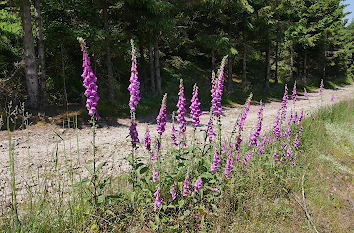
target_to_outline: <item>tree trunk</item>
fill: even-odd
[[[232,70],[233,56],[231,52],[229,52],[228,59],[228,91],[231,92],[232,92],[233,86],[232,74]]]
[[[295,81],[294,75],[293,72],[294,65],[293,60],[293,49],[291,45],[290,52],[290,79],[291,81]]]
[[[304,70],[303,77],[303,81],[306,82],[307,78],[307,54],[305,49],[304,56]]]
[[[61,55],[62,71],[63,82],[64,96],[66,108],[66,112],[68,112],[68,104],[67,91],[66,86],[65,71],[65,67],[64,56],[63,41],[61,44]]]
[[[24,57],[25,63],[25,71],[27,91],[29,96],[30,106],[31,108],[36,109],[38,108],[38,97],[39,91],[37,71],[35,51],[34,48],[34,40],[32,32],[31,13],[29,0],[23,0],[20,5],[21,11],[21,16],[23,32]]]
[[[274,81],[276,86],[278,83],[278,74],[277,76],[278,72],[278,57],[279,43],[280,42],[276,41],[275,57],[275,72]]]
[[[265,82],[265,86],[267,89],[271,86],[269,86],[270,74],[270,52],[271,42],[269,39],[266,52],[266,71]]]
[[[46,83],[46,76],[45,59],[44,48],[42,30],[42,22],[40,10],[40,0],[35,0],[34,3],[35,9],[36,29],[37,38],[38,50],[38,55],[40,64],[39,69],[39,76],[40,74],[39,81],[41,93],[39,97],[40,107],[41,108],[43,109],[47,107],[48,103],[48,99]]]
[[[109,101],[113,102],[115,98],[115,92],[114,88],[115,84],[114,80],[113,67],[111,59],[110,39],[110,31],[108,22],[107,9],[106,1],[104,0],[102,2],[103,19],[104,23],[104,27],[106,35],[104,41],[105,41],[106,53],[106,57],[107,75],[109,87],[108,85],[109,99]]]
[[[246,62],[247,56],[246,45],[244,42],[243,58],[242,74],[242,85],[245,86],[247,81],[247,62],[246,64],[247,60]]]
[[[155,78],[154,63],[153,46],[151,45],[149,45],[149,61],[150,73],[151,89],[151,90],[154,94],[156,89],[155,84]]]
[[[155,69],[156,79],[156,83],[158,95],[162,96],[161,81],[160,70],[159,53],[159,49],[158,44],[159,43],[155,42],[154,52],[155,58]]]

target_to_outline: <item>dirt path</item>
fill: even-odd
[[[15,166],[18,191],[20,197],[26,193],[29,187],[40,190],[43,183],[52,182],[48,176],[54,177],[52,180],[69,180],[70,175],[67,171],[72,170],[85,173],[78,161],[82,164],[91,158],[92,146],[91,144],[92,136],[90,128],[84,128],[77,131],[70,129],[64,130],[56,125],[45,124],[47,125],[34,126],[28,131],[17,131],[13,132],[13,136],[15,147]],[[97,129],[96,143],[98,146],[98,156],[99,160],[109,162],[105,169],[110,174],[117,174],[129,169],[124,158],[130,151],[130,145],[128,136],[129,130],[129,119],[118,119],[119,127],[104,127]],[[330,101],[333,94],[335,98],[334,102],[350,99],[354,97],[354,84],[334,90],[324,90],[321,102],[321,97],[318,90],[309,93],[309,101],[304,99],[304,97],[299,97],[294,110],[300,113],[303,109],[307,115],[320,107],[322,102],[322,106],[334,104]],[[8,203],[9,198],[8,194],[10,177],[8,161],[8,150],[7,133],[3,131],[0,134],[0,202]],[[224,108],[221,119],[223,135],[229,136],[241,110],[241,106],[232,108]],[[280,102],[271,102],[265,104],[263,114],[264,118],[262,130],[269,130],[272,126],[275,115],[280,106]],[[252,105],[247,118],[245,122],[244,139],[249,138],[249,134],[256,127],[257,117],[258,105]],[[152,137],[156,136],[156,125],[142,122],[138,122],[138,129],[140,141],[143,142],[145,128],[149,127]],[[164,134],[162,146],[166,148],[166,140],[170,143],[171,124],[168,123]],[[205,129],[209,118],[209,114],[201,116],[201,129]],[[186,118],[189,124],[187,127],[187,135],[193,131],[190,122],[191,118]],[[140,148],[137,153],[148,156],[147,152]],[[77,149],[76,133],[79,141],[79,157],[77,153]],[[291,99],[289,102],[289,110],[294,109]],[[200,138],[203,132],[198,132]],[[288,95],[291,96],[291,88]],[[55,184],[49,184],[49,186],[55,186]],[[59,138],[55,132],[61,136]],[[187,138],[191,138],[189,134]]]

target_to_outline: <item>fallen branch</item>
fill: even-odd
[[[312,221],[311,217],[309,213],[306,205],[305,194],[304,187],[304,183],[306,171],[305,171],[302,177],[302,192],[303,202],[303,206],[302,206],[305,212],[306,216],[310,223],[313,227],[316,233],[319,233],[316,228],[313,222]]]

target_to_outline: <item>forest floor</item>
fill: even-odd
[[[29,189],[39,191],[44,183],[49,187],[54,185],[54,180],[60,177],[64,180],[70,180],[69,170],[74,170],[76,174],[87,174],[86,170],[82,165],[92,159],[92,136],[91,127],[85,126],[76,130],[61,127],[55,124],[37,124],[32,126],[27,130],[19,130],[12,132],[15,158],[15,165],[17,188],[20,202]],[[99,162],[106,161],[105,174],[113,176],[129,170],[128,163],[124,159],[131,151],[129,132],[130,119],[118,119],[116,126],[109,126],[102,122],[96,132],[97,157]],[[334,89],[325,89],[321,96],[318,89],[308,93],[309,101],[302,96],[299,96],[295,105],[291,102],[291,87],[289,93],[288,115],[292,110],[299,114],[303,109],[307,117],[319,108],[338,102],[354,98],[354,84]],[[6,131],[0,131],[0,203],[9,204],[10,172],[8,158],[8,136]],[[223,138],[229,137],[242,110],[242,105],[231,107],[224,107],[221,119]],[[281,104],[281,99],[265,103],[263,114],[263,125],[261,135],[264,130],[271,130],[274,118]],[[251,104],[250,111],[245,122],[243,135],[245,142],[256,126],[259,104]],[[154,141],[157,135],[156,128],[156,122],[154,118],[146,120],[138,118],[137,126],[140,142],[143,143],[145,130],[147,126]],[[203,130],[206,129],[210,114],[203,114],[201,118],[201,125],[196,133],[201,144],[203,140]],[[170,146],[171,122],[168,122],[162,141],[162,150]],[[191,118],[187,117],[188,124],[187,129],[187,145],[191,141],[193,129],[191,122]],[[148,152],[144,149],[143,144],[137,150],[137,155],[149,156]],[[335,102],[330,102],[333,95]],[[174,126],[178,129],[178,123]]]

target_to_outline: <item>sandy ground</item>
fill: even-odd
[[[45,184],[49,187],[56,187],[58,179],[66,183],[70,178],[70,170],[86,175],[87,173],[81,164],[85,164],[88,160],[92,159],[92,135],[89,127],[77,130],[71,129],[64,129],[56,125],[46,124],[42,125],[31,126],[29,130],[19,130],[12,133],[15,157],[15,166],[18,197],[21,201],[29,189],[40,191]],[[97,156],[99,161],[106,161],[105,170],[106,174],[114,175],[130,170],[124,158],[131,150],[128,136],[129,130],[129,119],[118,119],[116,127],[105,126],[97,129],[96,145],[98,146]],[[298,97],[295,107],[289,99],[289,111],[293,109],[299,113],[304,110],[306,116],[321,106],[334,104],[331,100],[332,94],[335,98],[334,102],[351,99],[354,97],[354,84],[333,90],[325,89],[321,97],[318,90],[309,93],[309,100],[305,100],[303,96]],[[9,192],[10,172],[8,160],[8,147],[7,132],[1,131],[0,136],[0,203],[9,204],[10,197]],[[221,119],[223,134],[228,138],[241,111],[242,106],[228,108],[224,108]],[[269,130],[272,126],[275,115],[280,106],[280,102],[265,103],[263,114],[264,118],[262,131]],[[256,126],[259,105],[252,105],[245,123],[244,138],[249,138],[250,133]],[[138,121],[138,129],[140,141],[143,142],[144,130],[148,127],[153,138],[157,137],[156,124]],[[167,123],[164,135],[162,147],[167,147],[165,141],[170,142],[171,123]],[[209,119],[209,114],[201,115],[201,129],[205,129]],[[188,116],[187,138],[191,139],[192,128],[190,119]],[[137,154],[147,156],[149,154],[141,147],[137,149]],[[200,139],[203,133],[200,131],[196,133]],[[291,95],[291,87],[288,94]],[[79,142],[77,145],[77,137]]]

